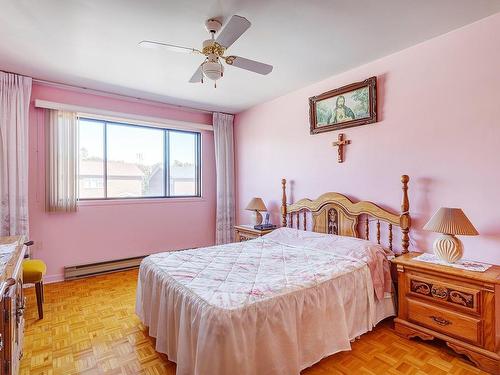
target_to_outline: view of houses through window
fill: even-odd
[[[159,197],[200,196],[200,133],[148,127],[81,118],[79,122],[79,199],[88,199]]]

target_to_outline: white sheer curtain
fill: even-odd
[[[31,78],[8,73],[0,72],[0,236],[28,234],[28,142],[29,108],[32,82]]]
[[[77,210],[78,187],[78,123],[76,113],[57,110],[48,110],[48,127],[47,132],[48,138],[47,157],[46,161],[47,165],[47,182],[46,186],[47,194],[47,201],[46,207],[48,211],[54,211],[73,212]]]
[[[216,244],[223,244],[232,242],[233,238],[233,227],[235,219],[234,168],[233,115],[218,113],[213,113],[213,120],[215,148],[217,197],[216,206]]]

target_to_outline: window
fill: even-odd
[[[197,170],[196,166],[197,150],[197,140],[189,133],[174,131],[169,131],[169,148],[170,152],[169,163],[169,187],[170,195],[175,196],[185,196],[196,195],[196,185],[192,182],[196,180]]]
[[[79,199],[147,198],[152,197],[186,197],[201,196],[200,145],[201,133],[157,128],[81,118],[79,124],[80,147],[79,152]]]

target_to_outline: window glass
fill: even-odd
[[[164,153],[164,131],[159,129],[108,123],[107,128],[107,198],[115,198],[164,196],[164,177],[163,173]]]
[[[169,157],[170,165],[169,184],[171,196],[192,196],[197,194],[197,167],[196,163],[197,157],[197,135],[194,133],[171,131],[169,133]]]
[[[80,118],[79,123],[80,146],[79,151],[79,199],[135,198],[162,197],[200,196],[200,133],[156,128]]]

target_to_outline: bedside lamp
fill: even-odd
[[[434,241],[433,248],[435,255],[441,259],[449,263],[453,263],[461,259],[463,255],[463,247],[462,242],[454,235],[477,235],[479,234],[462,210],[458,208],[449,208],[443,207],[439,209],[425,225],[423,229],[443,234]]]
[[[262,216],[259,211],[267,211],[267,209],[264,203],[261,198],[255,197],[254,196],[245,209],[248,210],[255,212],[252,216],[252,225],[260,225],[262,222]]]

